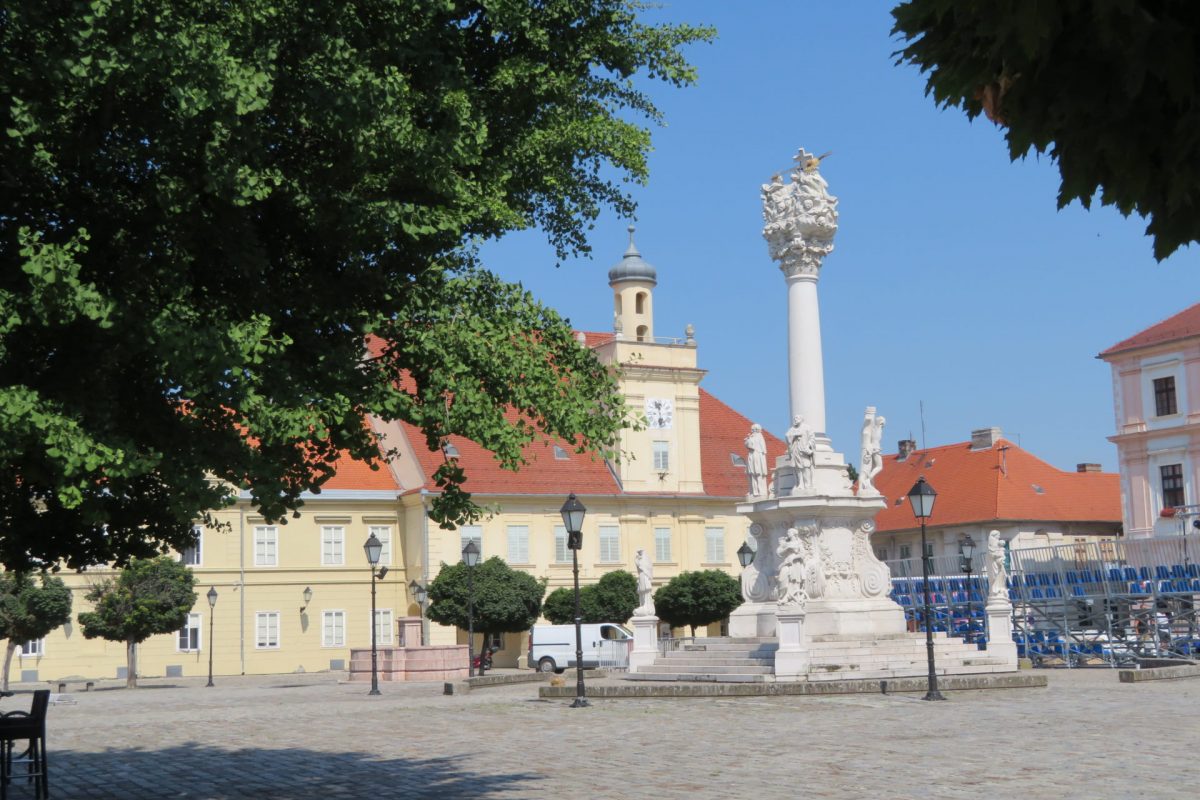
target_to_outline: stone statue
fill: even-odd
[[[766,446],[761,425],[753,423],[750,433],[744,441],[748,451],[746,470],[749,480],[751,497],[765,497],[767,493],[767,469]]]
[[[635,559],[635,564],[637,571],[637,587],[639,606],[634,611],[634,616],[655,616],[656,612],[654,607],[652,580],[653,576],[653,563],[644,549],[638,549]]]
[[[807,579],[807,566],[804,559],[804,545],[796,528],[789,528],[778,546],[776,553],[779,559],[778,580],[779,598],[778,602],[780,607],[804,608],[808,598],[805,590]]]
[[[837,199],[829,194],[827,183],[819,171],[820,159],[801,148],[794,158],[796,165],[790,174],[793,182],[785,184],[778,174],[773,176],[770,183],[762,185],[761,194],[764,220],[763,235],[767,241],[771,258],[778,261],[785,274],[817,274],[823,257],[833,250],[833,240],[838,224]]]
[[[623,324],[620,315],[614,310],[614,319],[613,328],[616,338],[621,338],[623,331]]]
[[[815,445],[815,434],[800,415],[795,415],[792,426],[786,433],[789,459],[798,472],[798,486],[803,489],[811,491],[813,487],[813,480]]]
[[[993,530],[988,533],[986,561],[986,573],[989,584],[988,599],[1008,600],[1007,585],[1007,571],[1005,567],[1005,550],[998,530]]]
[[[877,416],[874,407],[867,407],[861,432],[861,453],[859,475],[859,495],[879,495],[878,490],[874,487],[873,479],[882,469],[882,434],[886,419],[882,416]]]
[[[827,579],[824,561],[814,543],[819,530],[816,526],[807,526],[808,536],[804,539],[805,549],[805,559],[807,564],[806,581],[806,594],[811,599],[819,598],[825,595]]]

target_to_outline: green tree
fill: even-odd
[[[580,592],[581,622],[588,623],[617,622],[624,623],[631,617],[638,601],[635,577],[628,572],[618,570],[604,574],[597,583],[581,587]],[[542,615],[553,624],[573,624],[575,609],[573,588],[561,587],[551,592],[542,604]]]
[[[739,582],[722,571],[716,570],[684,571],[655,592],[654,598],[657,616],[674,627],[689,626],[693,637],[697,626],[705,626],[724,619],[742,603],[742,597]]]
[[[9,674],[14,653],[24,642],[40,639],[70,620],[72,601],[71,592],[60,578],[41,574],[39,582],[29,573],[7,572],[0,575],[0,638],[7,639],[3,677],[1,688],[6,692],[9,687]]]
[[[522,291],[477,268],[474,245],[517,229],[541,227],[561,257],[587,251],[585,232],[604,207],[629,215],[635,207],[622,184],[644,181],[657,108],[635,80],[643,76],[681,87],[696,77],[680,49],[713,33],[690,25],[644,25],[635,0],[446,0],[429,4],[382,0],[246,0],[217,8],[205,0],[12,1],[0,13],[0,392],[0,563],[89,565],[187,547],[192,524],[245,488],[264,517],[280,521],[328,478],[338,457],[377,460],[379,444],[362,419],[405,420],[421,428],[431,450],[456,433],[481,443],[507,468],[520,465],[522,445],[543,434],[562,437],[584,452],[612,453],[626,413],[613,376],[573,339],[567,322]],[[434,519],[462,523],[480,512],[462,489],[463,473],[451,459],[437,473]]]
[[[473,631],[484,635],[484,642],[493,634],[525,632],[529,630],[541,614],[546,583],[524,572],[512,569],[500,557],[493,557],[473,567]],[[443,564],[437,576],[428,586],[429,607],[426,615],[434,622],[467,630],[470,585],[467,566],[461,562],[451,565]]]
[[[126,643],[127,655],[127,687],[135,689],[137,676],[136,646],[152,635],[176,632],[184,626],[198,596],[194,591],[194,576],[191,570],[173,558],[162,556],[152,559],[131,559],[115,579],[109,578],[93,586],[84,597],[93,603],[94,611],[80,613],[78,617],[85,639],[99,638]]]
[[[1087,208],[1098,191],[1103,204],[1150,219],[1146,232],[1154,238],[1154,255],[1161,261],[1182,245],[1200,239],[1200,143],[1197,101],[1200,97],[1200,7],[1191,2],[1146,0],[1095,3],[1084,0],[911,0],[894,7],[894,32],[904,38],[900,59],[928,72],[927,91],[939,105],[961,107],[972,120],[982,112],[1005,129],[1010,156],[1014,161],[1031,151],[1048,152],[1060,169],[1059,209],[1077,199]]]

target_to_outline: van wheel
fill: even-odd
[[[548,657],[545,657],[539,661],[537,667],[538,671],[542,673],[547,673],[556,672],[556,665],[552,658]]]

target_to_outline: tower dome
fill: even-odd
[[[649,282],[653,286],[657,283],[655,267],[643,260],[634,242],[635,226],[631,225],[628,227],[629,237],[629,244],[621,260],[609,270],[609,277],[610,285],[624,281],[632,280]]]

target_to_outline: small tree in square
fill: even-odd
[[[85,596],[94,606],[94,611],[78,614],[84,637],[125,642],[127,654],[127,688],[136,688],[137,668],[136,646],[152,635],[178,631],[186,622],[197,596],[194,590],[194,575],[190,569],[168,556],[162,556],[152,559],[134,559],[113,579],[107,579],[92,587]]]
[[[0,637],[8,640],[4,662],[2,688],[8,691],[11,662],[16,649],[26,642],[40,639],[70,620],[72,596],[62,579],[42,573],[39,581],[29,572],[7,572],[0,575]]]
[[[719,570],[683,572],[655,592],[655,607],[658,617],[673,627],[689,626],[693,637],[698,626],[705,626],[724,619],[742,603],[740,584],[737,580]]]
[[[635,577],[628,572],[619,570],[607,573],[595,584],[582,587],[580,591],[581,623],[598,623],[609,622],[624,623],[631,617],[638,601]],[[575,608],[573,588],[559,587],[549,594],[543,603],[542,614],[551,624],[573,624]]]
[[[500,557],[493,557],[476,566],[472,577],[474,602],[473,619],[474,630],[485,635],[485,641],[490,641],[493,634],[525,632],[529,630],[541,614],[546,582],[510,567]],[[430,604],[427,613],[428,619],[440,624],[468,629],[469,582],[467,565],[460,563],[443,566],[428,588]]]

